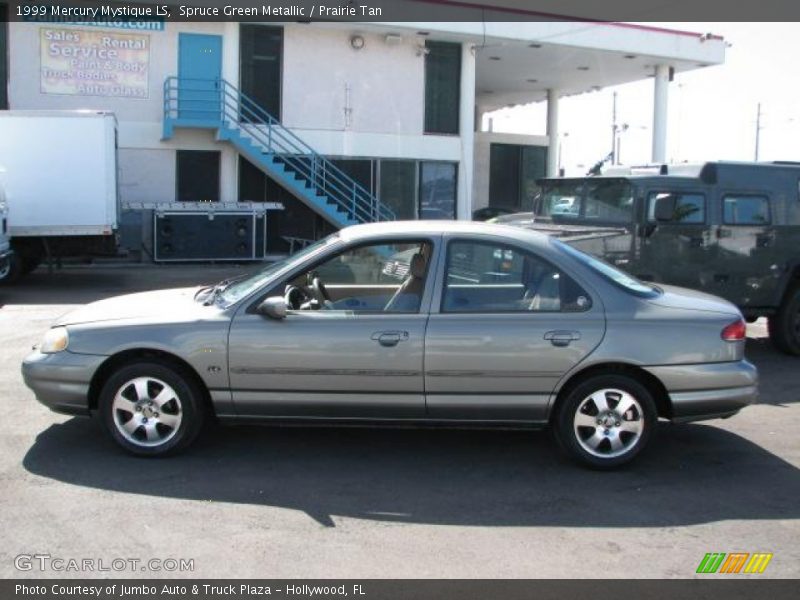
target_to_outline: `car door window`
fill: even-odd
[[[698,193],[670,191],[659,191],[655,192],[651,192],[648,197],[648,222],[656,223],[655,214],[656,201],[671,197],[675,199],[675,211],[671,222],[685,224],[701,224],[705,223],[706,217],[706,206],[705,195]]]
[[[448,247],[442,306],[442,312],[562,312],[587,310],[591,305],[590,297],[575,281],[553,265],[532,253],[508,245],[479,241],[452,241]]]
[[[723,222],[728,225],[765,225],[770,223],[770,213],[768,200],[765,196],[755,195],[726,195],[723,199]]]
[[[284,292],[290,307],[295,310],[313,310],[322,309],[358,312],[379,312],[412,313],[419,312],[433,245],[425,241],[404,241],[362,245],[352,247],[319,264],[289,281]]]

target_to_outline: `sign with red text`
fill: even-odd
[[[47,94],[112,97],[142,99],[148,98],[149,92],[148,84],[150,55],[150,35],[122,33],[112,31],[45,27],[40,29],[41,64],[40,87],[42,93]]]

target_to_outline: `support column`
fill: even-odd
[[[667,110],[668,112],[668,90],[670,74],[670,67],[667,65],[657,65],[655,70],[654,91],[653,129],[652,146],[652,163],[666,163]]]
[[[547,156],[547,166],[546,173],[547,177],[554,177],[558,176],[559,133],[558,122],[559,94],[558,89],[548,89],[547,94],[547,128],[546,132],[549,139],[549,144]]]
[[[240,23],[236,22],[227,22],[223,24],[222,73],[222,77],[236,88],[240,87],[239,65],[240,61]]]
[[[236,22],[227,22],[222,25],[223,44],[222,53],[222,77],[235,87],[239,87],[240,24]],[[225,202],[235,202],[239,200],[238,195],[239,191],[238,180],[238,153],[232,145],[226,143],[222,148],[220,170],[220,199]]]
[[[470,220],[472,209],[472,196],[474,161],[475,119],[475,56],[471,44],[462,44],[460,90],[459,125],[459,133],[461,144],[461,155],[458,170],[458,186],[456,208],[456,218]]]

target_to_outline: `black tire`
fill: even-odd
[[[800,284],[794,284],[787,292],[777,314],[768,319],[768,330],[770,338],[775,346],[781,351],[791,355],[800,356]]]
[[[26,274],[24,267],[24,262],[16,252],[9,257],[7,265],[4,268],[0,269],[0,285],[9,285],[15,283]]]
[[[657,412],[655,402],[647,388],[634,378],[625,375],[609,374],[593,376],[574,387],[557,407],[553,420],[554,432],[561,447],[576,462],[595,469],[613,469],[631,461],[648,445],[657,423]],[[598,406],[592,398],[596,393],[599,403],[605,402],[608,410],[593,412]],[[623,401],[630,406],[620,415],[614,411]],[[629,398],[635,402],[631,406]],[[586,422],[585,427],[578,422]],[[613,448],[616,443],[619,447]]]
[[[134,455],[153,457],[174,454],[187,447],[196,437],[202,428],[206,414],[203,392],[193,378],[177,367],[148,361],[138,361],[119,368],[103,385],[98,400],[99,415],[107,431],[113,440],[126,451]],[[120,406],[131,407],[128,411]],[[138,394],[142,390],[148,390],[143,394]],[[177,423],[174,427],[167,423]]]

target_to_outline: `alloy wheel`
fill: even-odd
[[[183,415],[181,401],[174,389],[163,381],[152,377],[137,377],[120,386],[112,402],[113,422],[120,435],[133,444],[143,447],[154,447],[165,443],[174,437],[180,426]]]
[[[645,424],[644,415],[641,405],[630,393],[619,389],[608,388],[599,390],[582,400],[574,416],[573,424],[576,438],[581,447],[592,456],[603,458],[614,458],[625,454],[635,447],[642,435]]]

